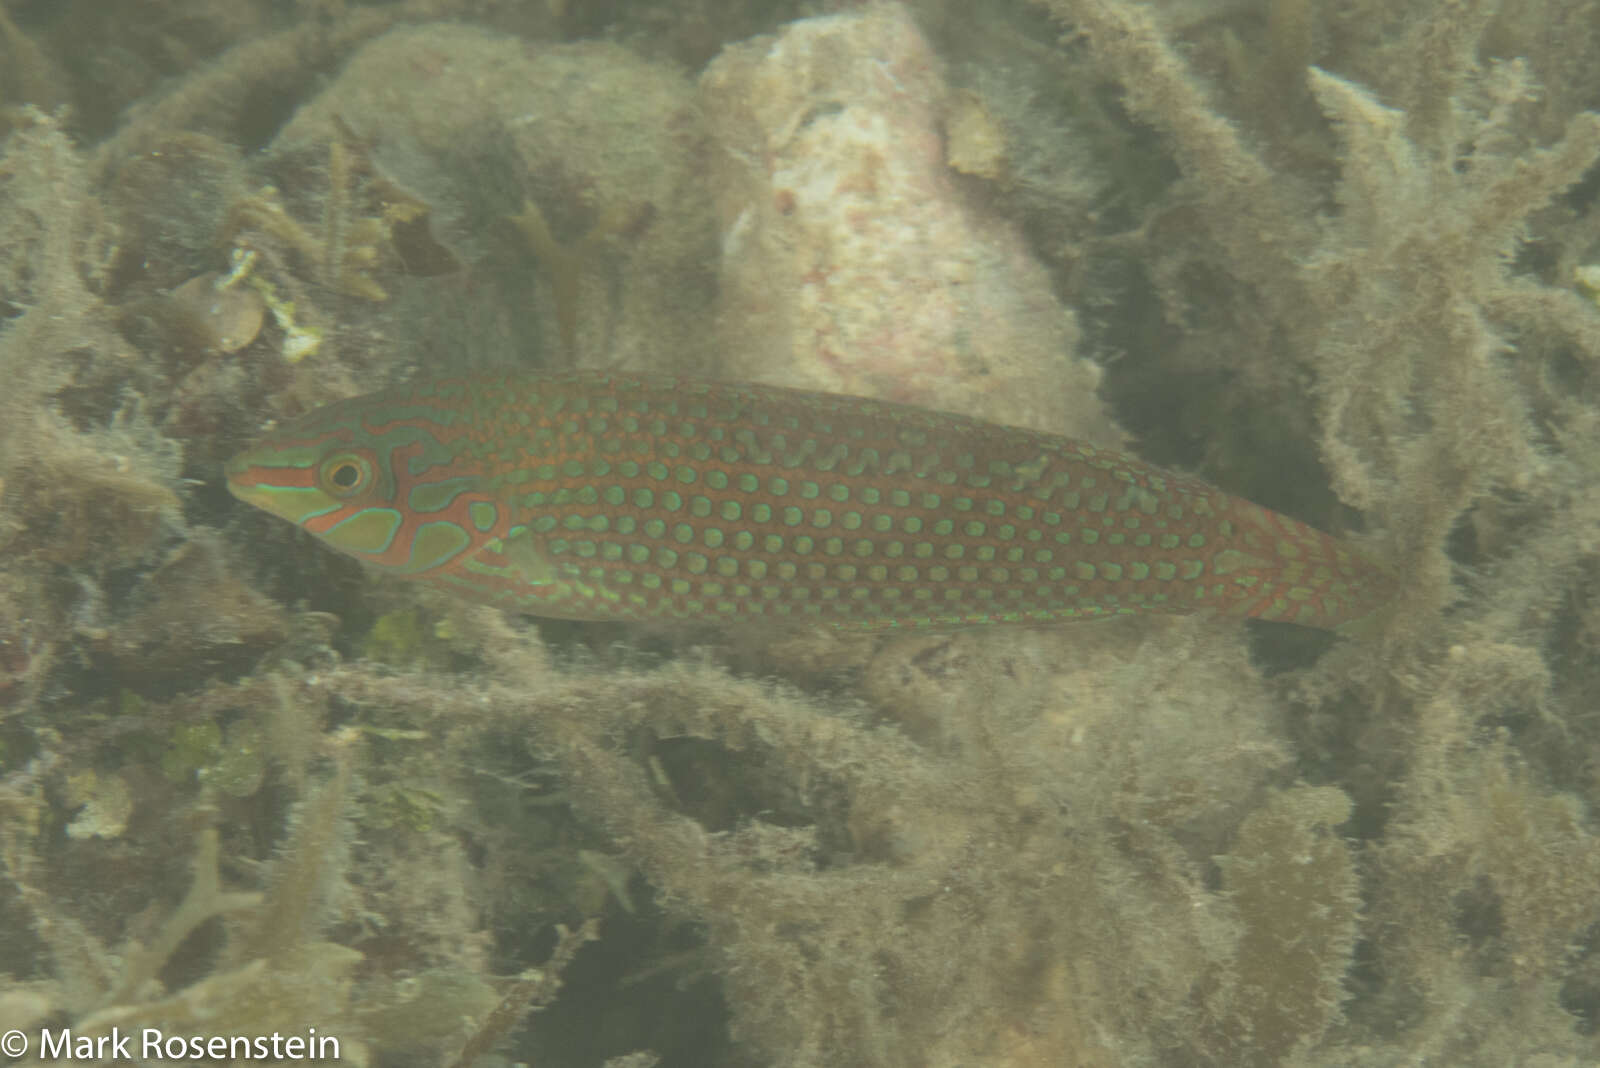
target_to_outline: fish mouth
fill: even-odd
[[[253,494],[255,480],[248,478],[253,465],[249,453],[245,452],[233,456],[224,463],[223,470],[226,485],[230,493],[237,498],[253,504],[259,504],[259,492]]]

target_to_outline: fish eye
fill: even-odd
[[[319,480],[324,490],[336,497],[345,498],[356,495],[369,487],[372,481],[372,468],[370,462],[364,457],[352,454],[337,454],[324,460],[319,472]]]

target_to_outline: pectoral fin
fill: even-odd
[[[543,586],[555,582],[561,577],[557,567],[543,553],[532,531],[524,527],[516,530],[504,540],[502,554],[509,565],[520,573],[523,583],[534,586]]]

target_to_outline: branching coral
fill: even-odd
[[[1592,831],[1570,788],[1593,800],[1593,775],[1560,754],[1578,733],[1591,745],[1592,672],[1571,673],[1571,584],[1593,585],[1596,399],[1592,370],[1600,356],[1600,317],[1573,287],[1574,266],[1592,255],[1597,218],[1592,187],[1600,146],[1592,70],[1581,57],[1597,12],[1586,0],[1542,5],[1537,14],[1478,4],[1396,6],[1385,26],[1364,28],[1304,9],[1316,32],[1279,40],[1270,24],[1262,47],[1288,49],[1328,126],[1287,128],[1235,84],[1213,91],[1179,55],[1176,37],[1209,54],[1202,29],[1162,26],[1157,9],[1107,0],[1040,0],[1083,37],[1090,62],[1121,87],[1131,113],[1161,131],[1182,175],[1162,212],[1183,212],[1190,229],[1150,228],[1173,242],[1145,246],[1188,357],[1230,366],[1259,388],[1293,370],[1315,396],[1315,439],[1340,496],[1377,517],[1407,585],[1379,659],[1342,651],[1297,681],[1304,697],[1319,703],[1342,691],[1370,709],[1346,740],[1391,777],[1380,794],[1359,796],[1380,859],[1370,933],[1393,986],[1355,1011],[1421,1055],[1487,1063],[1513,1056],[1519,1034],[1578,1049],[1565,1007],[1596,1008],[1563,981],[1582,969],[1552,947],[1579,945],[1598,916],[1567,881],[1592,879]],[[1227,307],[1189,316],[1194,267],[1231,279]],[[1497,996],[1516,1004],[1464,1035],[1460,1023]],[[1545,17],[1589,28],[1564,41],[1538,30]],[[1234,345],[1227,354],[1209,334],[1221,320]]]
[[[1057,676],[1047,642],[919,644],[907,651],[903,670],[931,672],[921,691],[921,743],[870,722],[865,709],[736,678],[711,665],[559,670],[493,613],[465,613],[459,629],[488,659],[499,681],[465,693],[346,669],[324,675],[320,685],[360,706],[427,709],[448,724],[447,751],[472,760],[482,733],[528,737],[531,753],[560,771],[574,805],[600,823],[674,910],[706,926],[734,1013],[734,1034],[778,1064],[828,1063],[843,1049],[866,1063],[1132,1063],[1168,1046],[1218,1057],[1270,1023],[1280,1049],[1314,1038],[1333,1016],[1355,916],[1347,851],[1326,829],[1344,817],[1338,790],[1308,791],[1272,805],[1233,845],[1229,884],[1242,902],[1275,901],[1270,919],[1246,915],[1206,888],[1201,858],[1226,840],[1235,807],[1258,803],[1253,784],[1282,758],[1264,733],[1267,708],[1234,692],[1232,710],[1212,698],[1224,660],[1213,656],[1153,680],[1153,659],[1131,663],[1114,626],[1076,651],[1082,675]],[[716,808],[696,799],[704,787],[673,754],[692,740],[704,748],[702,771],[742,784]],[[1285,1017],[1275,1020],[1235,972],[1284,989]],[[1291,963],[1271,948],[1317,921],[1327,926]],[[1189,1033],[1202,1018],[1229,1021],[1225,1036]],[[1295,859],[1308,850],[1324,860],[1309,884]],[[1216,652],[1208,640],[1176,628],[1167,639]],[[1154,733],[1142,741],[1119,729],[1131,719]],[[1200,769],[1227,765],[1234,774],[1211,780]],[[1084,681],[1108,676],[1116,680],[1094,693]]]
[[[1451,599],[1444,541],[1463,513],[1496,489],[1523,489],[1544,474],[1517,369],[1508,359],[1508,335],[1550,337],[1600,353],[1600,328],[1570,290],[1549,289],[1507,269],[1526,220],[1579,180],[1600,155],[1600,115],[1575,113],[1557,144],[1541,150],[1517,130],[1524,103],[1535,96],[1526,67],[1516,62],[1479,65],[1472,55],[1485,19],[1446,11],[1414,18],[1410,33],[1429,44],[1400,97],[1415,102],[1413,114],[1382,106],[1359,85],[1311,67],[1304,76],[1344,145],[1336,186],[1321,191],[1295,170],[1273,167],[1215,107],[1143,8],[1099,0],[1048,0],[1050,10],[1088,36],[1091,56],[1123,86],[1134,112],[1166,133],[1184,177],[1175,195],[1196,208],[1205,236],[1201,248],[1150,249],[1155,258],[1203,259],[1245,285],[1260,334],[1236,359],[1262,377],[1292,360],[1315,375],[1321,446],[1338,490],[1352,505],[1385,513],[1413,583],[1408,600],[1436,611]],[[1337,201],[1337,215],[1317,215],[1324,195]]]
[[[960,47],[1004,6],[921,3],[975,90],[948,105],[943,161],[992,178],[959,186],[1009,220],[1047,220],[1057,293],[1086,324],[1118,315],[1076,289],[1103,251],[1126,259],[1131,300],[1167,344],[1108,364],[1110,384],[1138,363],[1215,459],[1239,424],[1261,418],[1313,454],[1407,580],[1387,634],[1337,645],[1309,670],[1286,670],[1276,641],[1244,636],[1177,620],[1054,633],[935,635],[838,647],[785,635],[747,634],[749,678],[720,664],[720,637],[628,633],[661,659],[606,648],[617,632],[549,628],[556,655],[510,621],[371,587],[226,508],[214,463],[259,421],[481,342],[522,356],[534,343],[659,370],[718,364],[705,342],[717,237],[696,164],[712,150],[689,81],[611,43],[545,46],[463,24],[402,29],[364,51],[314,100],[306,76],[397,23],[483,9],[478,0],[300,4],[300,25],[235,47],[130,111],[119,134],[81,150],[56,116],[11,106],[0,169],[0,801],[0,945],[15,983],[0,998],[8,1019],[70,1019],[87,1035],[115,1025],[291,1029],[324,1010],[379,1057],[422,1049],[462,1064],[492,1048],[548,1063],[596,1063],[630,1044],[561,1057],[550,1034],[626,1014],[669,1057],[797,1064],[1509,1063],[1534,1056],[1591,1062],[1600,1010],[1597,664],[1600,496],[1600,311],[1575,285],[1600,256],[1594,0],[1494,4],[1147,4],[1116,0],[1043,0],[1011,33],[1029,77],[989,77]],[[134,324],[189,279],[201,296],[233,267],[347,342],[296,367],[247,329],[203,345]],[[527,314],[526,273],[496,274],[500,223],[526,197],[552,215],[524,217],[561,292],[548,322]],[[4,104],[60,99],[47,49],[0,17]],[[584,265],[549,238],[595,221],[636,238],[611,287],[570,285]],[[1048,74],[1044,10],[1072,30],[1073,70]],[[1096,175],[1136,176],[1138,190],[1106,204]],[[264,157],[246,147],[303,101]],[[1190,397],[1176,374],[1227,382]],[[1015,149],[1002,169],[990,117]],[[675,1023],[701,1032],[669,1049]]]

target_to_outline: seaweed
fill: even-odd
[[[0,938],[5,1026],[250,1034],[315,1026],[372,1060],[586,1064],[1296,1064],[1592,1062],[1600,1027],[1596,724],[1600,495],[1599,119],[1594,0],[1353,6],[1057,0],[911,4],[938,60],[899,85],[956,85],[930,107],[953,198],[1026,230],[1141,450],[1353,535],[1396,566],[1396,610],[1373,635],[1298,650],[1282,635],[1170,618],[1052,631],[839,637],[540,626],[365,579],[294,533],[232,507],[216,466],[263,422],[411,373],[446,374],[479,358],[707,372],[726,365],[706,325],[739,280],[717,276],[719,244],[737,229],[706,189],[708,153],[724,151],[686,67],[798,10],[738,3],[522,5],[466,0],[197,5],[170,0],[112,49],[125,20],[107,5],[10,5],[0,19]],[[532,237],[538,275],[504,252],[508,216]]]

